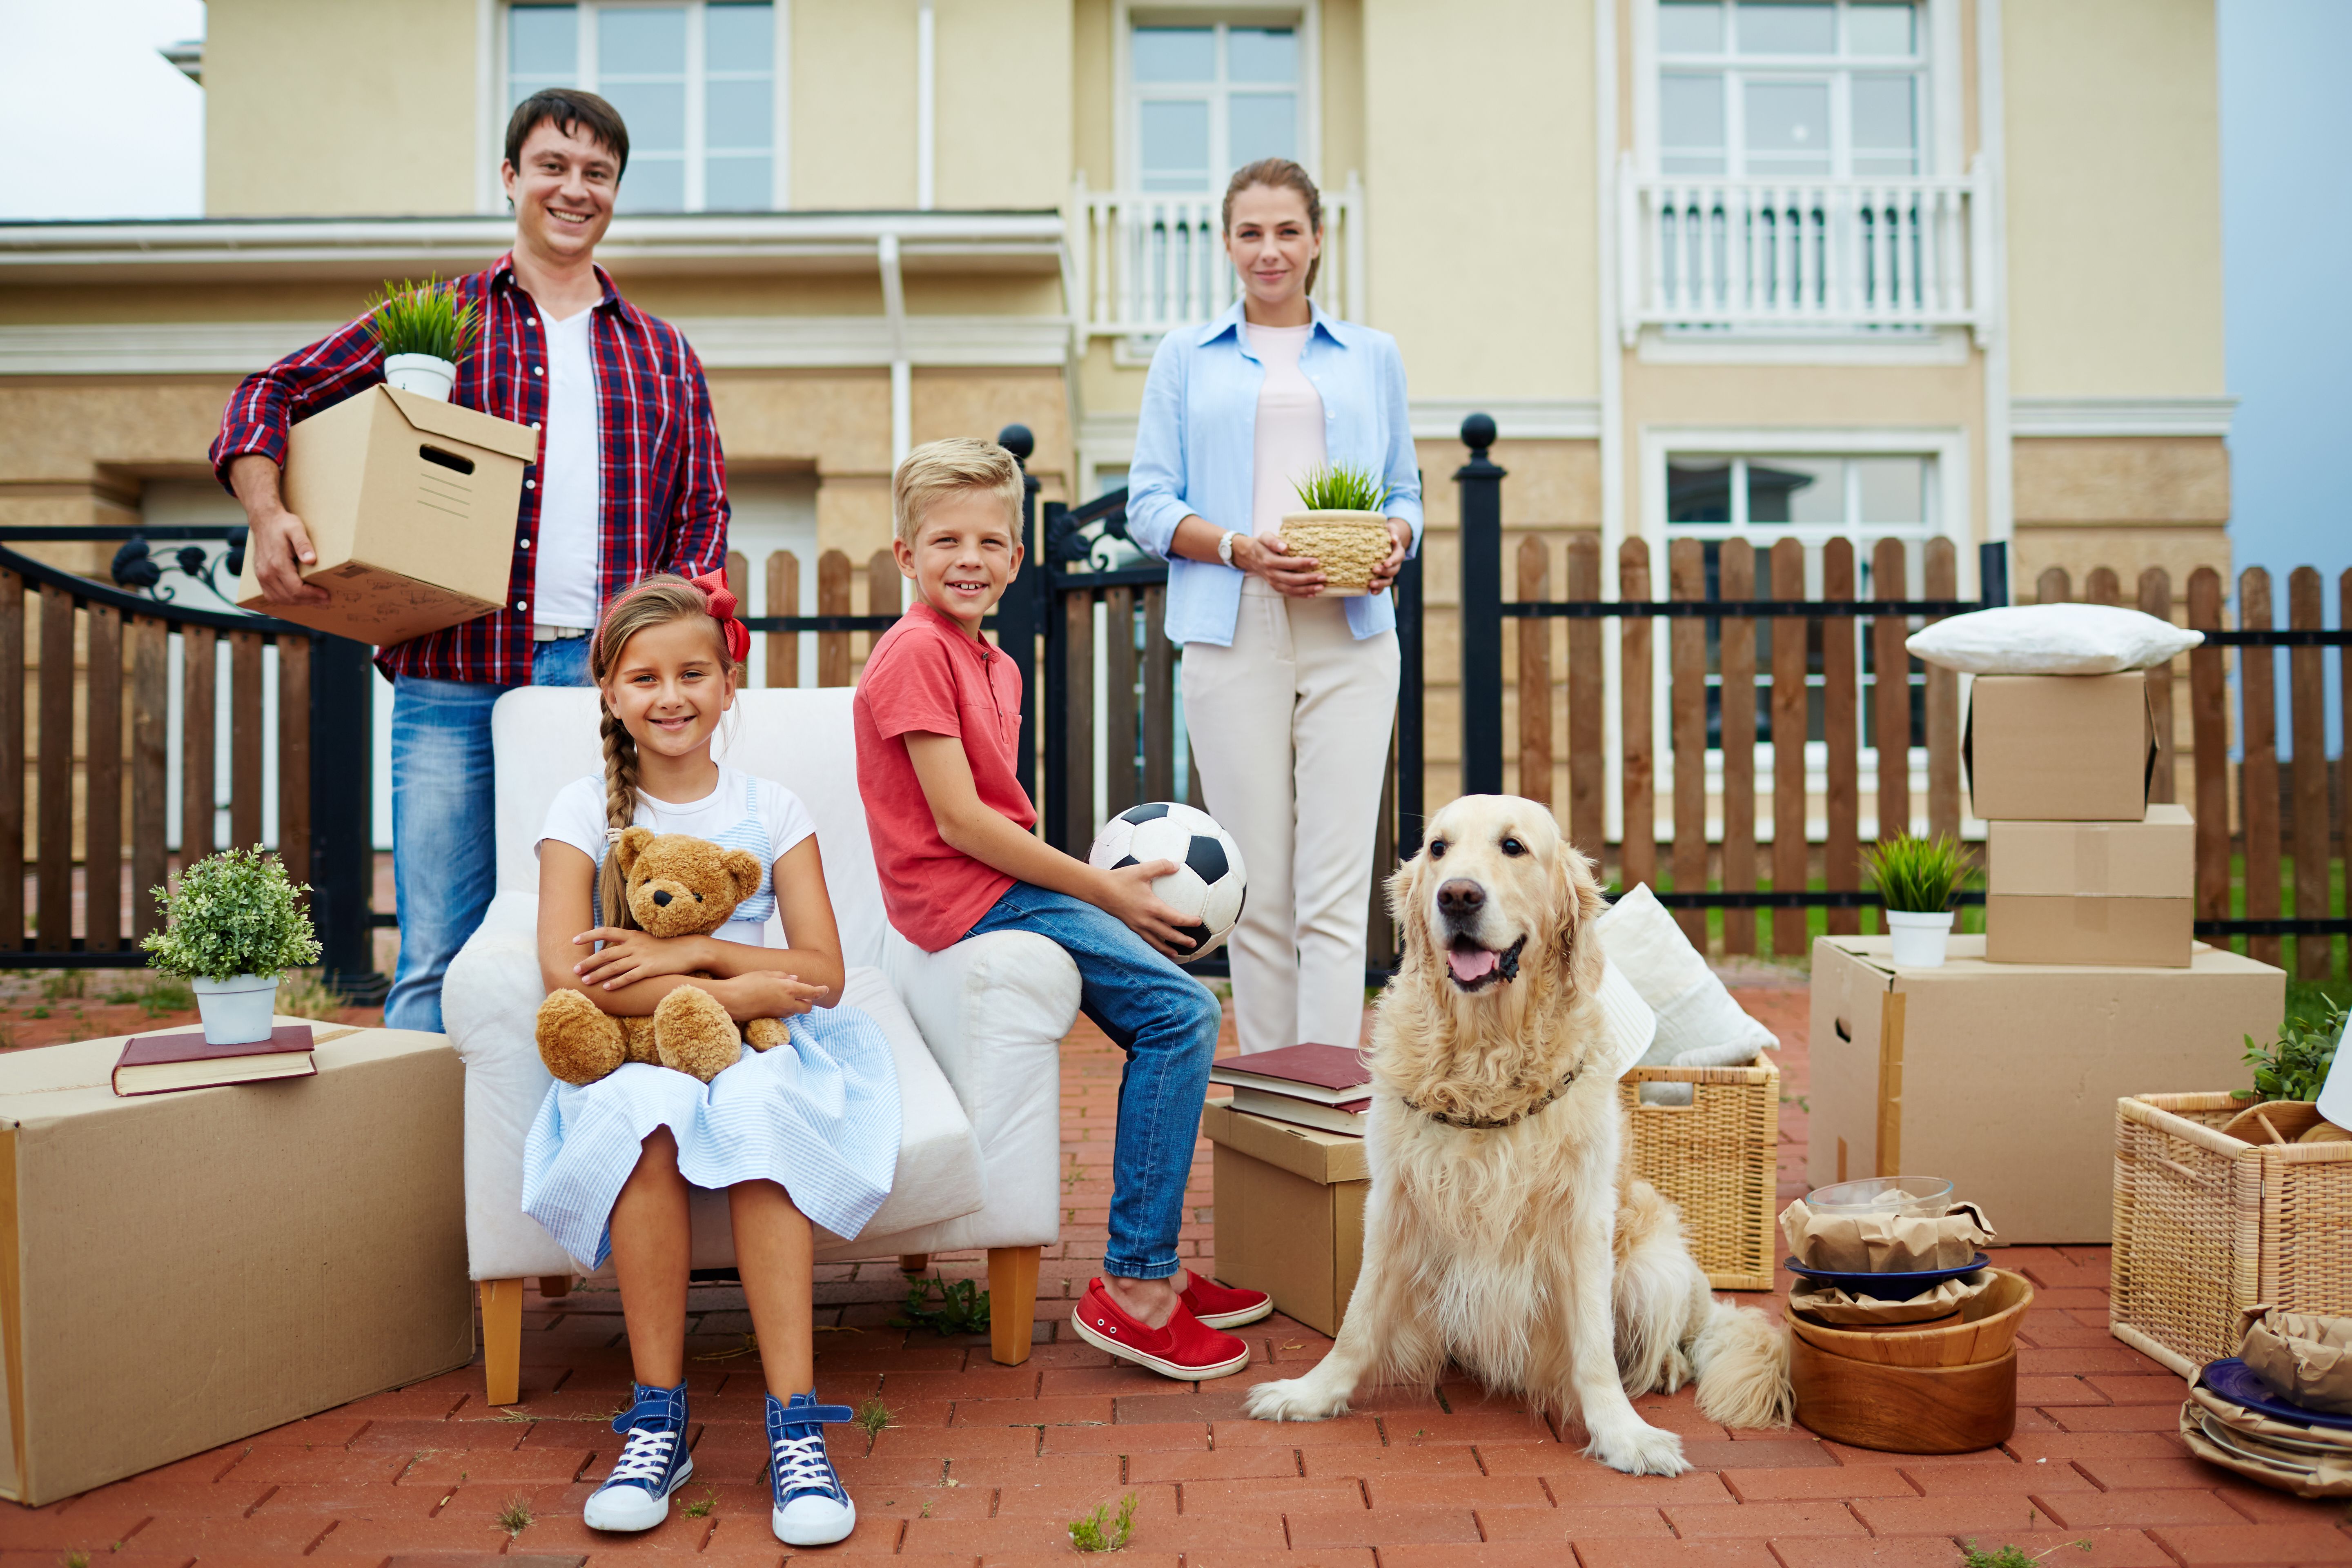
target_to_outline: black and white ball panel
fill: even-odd
[[[1238,847],[1213,817],[1180,802],[1151,802],[1130,807],[1107,822],[1089,853],[1090,864],[1112,869],[1159,859],[1176,863],[1177,871],[1154,880],[1154,892],[1189,922],[1185,933],[1196,939],[1195,955],[1207,952],[1228,935],[1238,918],[1245,894],[1245,872]]]

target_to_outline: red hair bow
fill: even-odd
[[[731,663],[740,665],[747,662],[751,647],[751,633],[737,616],[739,600],[727,584],[723,573],[715,571],[691,579],[692,585],[702,594],[709,613],[719,624],[728,656]]]

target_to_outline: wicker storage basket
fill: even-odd
[[[2219,1131],[2249,1103],[2224,1093],[2142,1095],[2119,1100],[2117,1110],[2110,1323],[2114,1335],[2187,1377],[2210,1360],[2237,1353],[2242,1309],[2261,1302],[2301,1313],[2352,1314],[2352,1142],[2255,1144]],[[2310,1124],[2308,1114],[2277,1127],[2289,1141]]]
[[[1393,545],[1383,512],[1330,510],[1285,514],[1279,532],[1290,553],[1316,558],[1326,576],[1325,595],[1334,596],[1360,596],[1368,594],[1370,574],[1387,556]]]
[[[1679,1207],[1694,1255],[1717,1289],[1767,1290],[1773,1289],[1778,1239],[1776,1228],[1780,1077],[1769,1055],[1754,1066],[1721,1068],[1633,1068],[1621,1079],[1619,1091],[1627,1123],[1625,1159],[1631,1174],[1649,1182]],[[1645,1081],[1692,1084],[1694,1102],[1688,1106],[1640,1105],[1636,1087]]]

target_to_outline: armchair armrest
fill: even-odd
[[[544,996],[536,942],[536,897],[529,892],[501,892],[478,928],[449,965],[443,990],[444,1026],[466,1069],[467,1219],[472,1277],[478,1279],[571,1274],[576,1267],[551,1236],[521,1211],[521,1147],[552,1079],[540,1058],[533,1033],[537,1010]]]
[[[1056,943],[1032,931],[999,931],[968,939],[933,954],[924,952],[894,931],[889,933],[885,970],[984,1142],[1012,1107],[1034,1099],[1034,1072],[1058,1084],[1058,1046],[1077,1017],[1081,986],[1076,963]]]

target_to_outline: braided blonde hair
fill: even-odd
[[[598,690],[608,838],[598,883],[601,924],[635,930],[637,923],[628,911],[617,844],[617,835],[634,823],[638,796],[639,758],[635,741],[611,708],[604,689],[631,638],[642,630],[697,616],[709,624],[719,641],[721,663],[733,670],[726,657],[725,639],[701,592],[680,574],[658,574],[640,581],[610,605],[592,637],[588,669]]]

